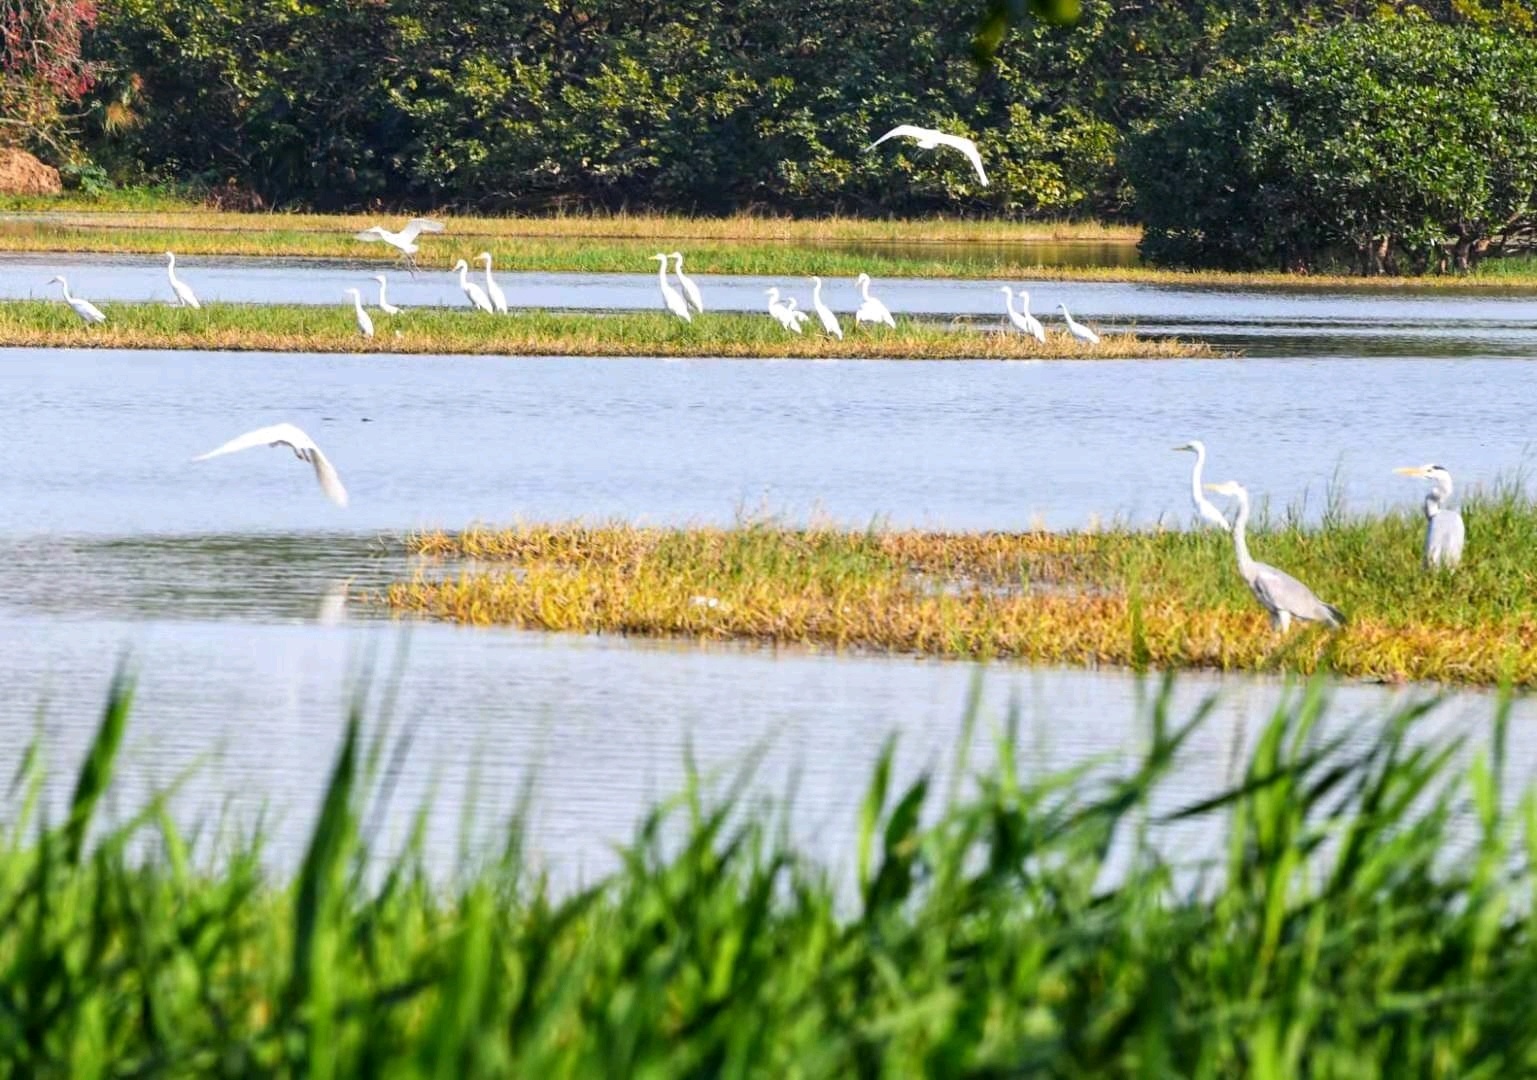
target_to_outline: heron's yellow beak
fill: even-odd
[[[1215,484],[1207,483],[1203,485],[1204,490],[1215,492],[1219,492],[1224,486],[1220,484]]]
[[[1395,474],[1407,476],[1420,476],[1424,475],[1424,471],[1423,467],[1400,467],[1394,469]]]

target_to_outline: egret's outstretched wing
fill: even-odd
[[[895,127],[877,139],[866,147],[867,151],[887,140],[896,137],[908,137],[921,139],[941,134],[930,130],[907,124],[903,124]]]
[[[408,243],[414,241],[418,235],[424,232],[429,233],[441,233],[445,231],[445,225],[439,221],[423,218],[414,218],[409,221],[399,234],[402,239]]]
[[[346,507],[348,503],[348,495],[335,468],[319,448],[311,446],[310,457],[322,490],[332,502],[341,507]]]
[[[217,448],[192,459],[199,461],[260,446],[273,446],[286,445],[296,450],[318,449],[306,433],[293,424],[283,423],[257,429],[236,437]]]
[[[987,186],[988,182],[979,151],[972,140],[964,137],[940,132],[933,135],[937,141],[960,151],[970,160],[983,186]]]
[[[365,242],[380,242],[386,240],[386,231],[380,226],[375,226],[354,234],[354,239]]]

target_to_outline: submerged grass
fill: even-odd
[[[1169,338],[1144,338],[1128,333],[1106,333],[1099,344],[1085,347],[1063,332],[1052,331],[1045,344],[1001,326],[949,325],[901,318],[896,328],[854,330],[849,319],[844,341],[833,339],[808,326],[802,336],[788,332],[766,314],[706,313],[687,325],[665,312],[601,313],[531,309],[494,317],[469,309],[411,308],[394,317],[372,312],[377,336],[367,340],[358,333],[350,303],[333,307],[305,305],[207,304],[199,311],[158,304],[102,303],[105,324],[88,326],[60,301],[0,301],[0,346],[454,354],[707,357],[923,359],[1160,358],[1209,357],[1225,355],[1202,343]]]
[[[1469,555],[1456,574],[1425,574],[1418,567],[1422,521],[1414,511],[1373,518],[1334,518],[1316,529],[1293,522],[1255,528],[1250,544],[1256,557],[1293,573],[1351,617],[1343,633],[1304,628],[1278,637],[1237,575],[1230,540],[1219,532],[1113,530],[1075,533],[975,534],[787,529],[759,523],[732,529],[557,526],[414,536],[409,545],[420,554],[506,561],[448,577],[421,576],[389,587],[384,599],[395,611],[468,623],[877,650],[960,658],[1008,658],[1067,665],[1315,672],[1397,681],[1537,685],[1537,578],[1526,554],[1537,549],[1537,507],[1510,491],[1472,500],[1467,509]]]
[[[157,799],[121,826],[97,820],[129,711],[131,684],[118,680],[63,825],[38,824],[39,773],[23,766],[0,837],[0,954],[6,966],[0,1016],[8,1066],[19,1075],[763,1076],[958,1075],[1277,1077],[1518,1076],[1531,1072],[1537,1048],[1529,1007],[1537,984],[1537,795],[1507,791],[1505,707],[1495,709],[1491,737],[1479,747],[1424,732],[1424,707],[1334,725],[1318,692],[1293,695],[1267,720],[1235,777],[1193,802],[1178,779],[1210,705],[1177,722],[1166,689],[1153,706],[1143,753],[1057,776],[1023,771],[1014,722],[1001,733],[990,765],[973,769],[963,744],[952,774],[896,779],[890,742],[873,767],[853,844],[830,865],[797,846],[781,808],[710,792],[693,773],[680,797],[645,814],[611,874],[580,891],[557,892],[534,868],[522,819],[506,823],[502,855],[443,882],[427,868],[423,832],[398,856],[371,850],[369,822],[389,789],[371,780],[380,745],[351,717],[300,868],[290,883],[270,878],[259,838],[236,842],[209,861]]]

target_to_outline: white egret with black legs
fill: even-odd
[[[477,261],[484,261],[485,285],[485,291],[497,313],[508,313],[508,304],[503,290],[494,280],[492,274],[492,255],[488,252],[483,252],[476,256]]]
[[[356,321],[360,334],[366,338],[372,338],[374,334],[374,327],[371,317],[363,306],[360,291],[355,288],[349,288],[345,291],[353,299]]]
[[[200,309],[200,304],[192,289],[183,281],[177,277],[175,270],[175,255],[167,250],[165,254],[167,259],[167,276],[178,306],[194,309]]]
[[[870,295],[871,280],[868,274],[862,272],[855,281],[861,292],[862,301],[855,314],[856,328],[860,323],[882,324],[895,328],[895,322],[891,313],[884,303]]]
[[[66,279],[61,275],[51,279],[50,284],[57,283],[61,285],[65,302],[88,324],[97,324],[106,322],[106,316],[94,305],[89,301],[83,298],[73,296],[70,292]]]
[[[658,261],[658,283],[665,306],[673,314],[691,323],[692,317],[684,297],[667,279],[666,274],[669,255],[661,252],[651,256]]]
[[[422,233],[441,233],[445,231],[444,224],[433,219],[413,218],[400,231],[392,232],[378,225],[355,234],[355,239],[365,242],[382,242],[400,252],[413,272],[418,269],[415,256],[420,249],[417,240]]]
[[[1100,337],[1096,332],[1074,320],[1068,311],[1065,304],[1058,305],[1068,331],[1075,339],[1086,344],[1096,344],[1100,341]]]
[[[1174,447],[1175,451],[1193,452],[1196,456],[1191,478],[1191,491],[1193,504],[1199,518],[1203,521],[1227,532],[1231,530],[1231,525],[1222,511],[1206,497],[1203,485],[1203,473],[1206,457],[1206,448],[1200,440],[1192,440],[1184,444]]]
[[[825,331],[840,340],[845,336],[835,314],[821,299],[822,279],[817,276],[812,276],[813,287],[813,307]]]
[[[1041,343],[1045,343],[1046,339],[1044,328],[1040,322],[1029,314],[1027,305],[1023,312],[1016,311],[1013,305],[1013,292],[1008,285],[999,287],[1006,299],[1006,310],[1009,320],[1017,329],[1030,335]],[[1028,305],[1028,293],[1020,289],[1019,294]]]
[[[494,308],[490,299],[481,287],[468,279],[468,263],[461,258],[455,265],[454,269],[459,275],[459,286],[474,307],[487,313],[494,313]]]
[[[376,275],[371,279],[379,284],[377,307],[386,315],[394,315],[402,311],[400,307],[390,302],[387,297],[387,279],[385,275]]]
[[[669,255],[675,262],[674,271],[684,295],[690,305],[698,312],[703,313],[704,310],[701,291],[695,282],[684,274],[683,267],[683,254],[677,250]]]

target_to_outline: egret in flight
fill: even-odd
[[[1396,474],[1428,480],[1433,485],[1424,502],[1424,513],[1427,522],[1423,552],[1423,565],[1426,569],[1455,568],[1461,561],[1465,537],[1465,526],[1460,512],[1445,505],[1452,495],[1453,483],[1450,472],[1440,465],[1430,464],[1418,467],[1407,467],[1395,469]]]
[[[459,275],[459,285],[473,306],[487,313],[494,313],[494,309],[491,301],[484,290],[477,284],[468,280],[468,265],[465,260],[459,259],[453,268]]]
[[[364,308],[362,304],[360,291],[355,288],[348,288],[345,292],[351,296],[354,304],[356,320],[360,333],[366,338],[372,338],[374,334],[374,327],[371,317]]]
[[[822,279],[817,276],[812,276],[813,287],[813,307],[825,331],[840,340],[844,337],[843,332],[835,314],[821,299]]]
[[[691,323],[692,317],[683,296],[667,281],[666,272],[669,255],[660,253],[651,256],[659,262],[658,273],[658,283],[666,307],[673,314]]]
[[[414,256],[420,250],[416,239],[423,233],[442,233],[445,229],[444,224],[435,220],[423,218],[413,218],[399,232],[392,232],[378,225],[355,234],[355,239],[366,242],[382,242],[397,249],[406,260],[413,272],[418,269]]]
[[[675,262],[674,271],[684,295],[691,306],[698,312],[703,313],[702,295],[696,283],[684,274],[683,267],[683,254],[675,250],[670,256]]]
[[[168,279],[179,306],[195,309],[200,309],[200,304],[192,289],[184,282],[178,278],[175,272],[175,255],[167,250],[165,254],[167,259],[167,273]]]
[[[192,460],[199,461],[260,446],[288,447],[299,460],[311,463],[322,490],[336,505],[344,507],[348,504],[348,495],[334,467],[313,440],[297,426],[285,422],[254,430],[235,438],[215,449]]]
[[[88,300],[71,295],[66,279],[62,275],[52,278],[49,284],[57,283],[61,285],[65,302],[88,324],[97,324],[106,322],[106,316],[94,305]]]
[[[1024,307],[1022,312],[1016,311],[1013,305],[1013,293],[1010,287],[1006,285],[999,288],[1006,298],[1006,312],[1011,323],[1018,329],[1033,336],[1039,343],[1045,343],[1046,337],[1043,325],[1028,311],[1028,293],[1024,290],[1018,290]]]
[[[1196,459],[1191,478],[1191,488],[1193,504],[1199,518],[1228,532],[1232,528],[1225,515],[1206,497],[1203,487],[1203,471],[1206,458],[1206,448],[1200,440],[1192,440],[1173,449],[1177,451],[1186,451],[1195,453]]]
[[[893,128],[865,148],[867,152],[886,140],[896,137],[913,138],[921,149],[930,150],[942,145],[956,149],[968,158],[975,170],[982,185],[987,186],[988,182],[979,151],[971,139],[932,129],[904,124]]]
[[[378,307],[385,315],[394,315],[402,311],[400,307],[389,302],[387,298],[387,279],[385,275],[376,275],[371,278],[379,284]]]
[[[492,277],[492,255],[488,252],[483,252],[476,256],[477,261],[483,261],[485,265],[485,290],[496,312],[501,313],[507,313],[508,309],[505,293]]]
[[[768,300],[768,311],[772,317],[787,329],[799,334],[803,332],[799,324],[795,318],[791,307],[780,299],[780,290],[776,287],[772,287],[765,290]]]
[[[1252,559],[1246,543],[1246,530],[1250,509],[1247,490],[1234,480],[1222,483],[1204,485],[1207,491],[1238,499],[1238,511],[1231,530],[1240,574],[1261,606],[1269,613],[1273,627],[1282,633],[1287,631],[1293,618],[1306,621],[1322,622],[1332,627],[1342,627],[1347,619],[1339,609],[1320,600],[1310,589],[1295,578],[1276,568]]]
[[[871,278],[865,273],[861,273],[856,280],[862,296],[862,302],[855,314],[856,327],[861,323],[884,324],[895,328],[894,318],[888,308],[879,300],[870,295]]]
[[[1069,333],[1076,339],[1086,344],[1096,344],[1100,341],[1100,337],[1097,333],[1073,319],[1064,303],[1058,305],[1061,312]]]

